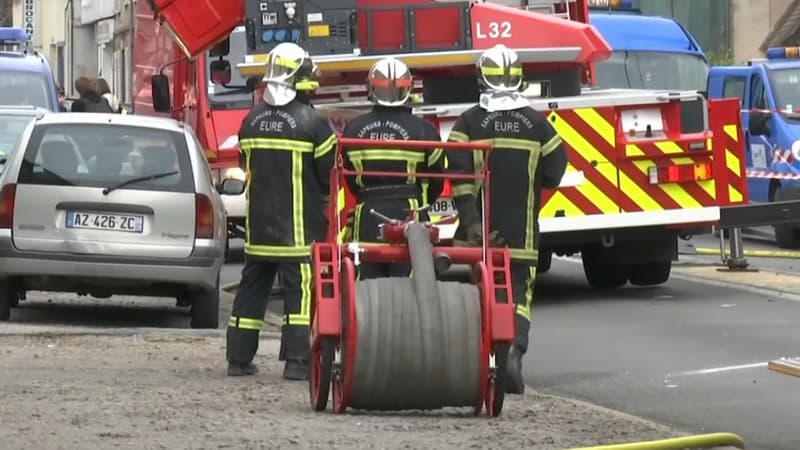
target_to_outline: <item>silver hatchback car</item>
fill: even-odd
[[[0,320],[9,320],[10,310],[29,290],[69,292],[103,298],[118,295],[160,296],[177,298],[179,305],[191,307],[191,327],[196,328],[217,328],[219,316],[219,276],[224,257],[226,238],[226,213],[201,146],[189,127],[170,119],[113,114],[44,114],[32,121],[25,130],[14,152],[8,156],[0,178]]]

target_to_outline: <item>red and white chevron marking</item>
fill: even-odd
[[[791,150],[781,149],[775,149],[772,151],[773,155],[773,163],[782,163],[793,164],[794,158]]]
[[[800,174],[781,173],[779,172],[767,171],[748,169],[746,172],[746,176],[749,178],[766,179],[775,179],[796,180],[800,180]]]

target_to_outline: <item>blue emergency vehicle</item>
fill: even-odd
[[[58,96],[54,77],[48,62],[42,55],[28,48],[28,37],[26,32],[23,28],[13,27],[0,27],[0,105],[13,106],[31,106],[57,112],[59,111]]]
[[[601,34],[613,50],[612,56],[607,60],[596,64],[596,87],[601,88],[667,89],[705,91],[707,77],[709,68],[707,59],[698,43],[685,27],[674,18],[645,15],[639,10],[632,7],[632,0],[592,0],[590,4],[590,22]]]
[[[749,195],[751,202],[761,203],[790,200],[800,200],[800,47],[767,49],[766,59],[753,59],[743,66],[716,66],[711,68],[708,83],[708,98],[740,98],[742,105],[742,126],[744,131]],[[775,226],[776,243],[783,248],[800,248],[800,224]]]

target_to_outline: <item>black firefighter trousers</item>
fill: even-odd
[[[523,355],[527,352],[529,344],[529,336],[531,320],[531,313],[536,275],[537,261],[527,260],[516,260],[512,259],[510,269],[511,275],[512,293],[516,312],[515,316],[516,336],[513,344]]]
[[[246,257],[246,261],[242,272],[241,280],[233,303],[233,307],[227,330],[227,358],[228,362],[247,363],[252,361],[258,349],[259,333],[263,326],[263,321],[274,281],[278,273],[282,274],[284,292],[284,316],[279,361],[292,360],[306,362],[309,357],[309,335],[312,277],[311,265],[307,263],[280,262]]]

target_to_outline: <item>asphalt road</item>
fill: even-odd
[[[765,364],[771,359],[800,356],[800,303],[769,295],[700,284],[674,278],[665,286],[654,288],[626,288],[607,293],[599,293],[587,287],[579,264],[555,259],[552,270],[538,279],[530,350],[524,362],[524,372],[527,383],[539,390],[582,399],[699,433],[725,431],[739,433],[752,449],[800,449],[800,432],[797,427],[800,403],[800,379],[769,371]]]

